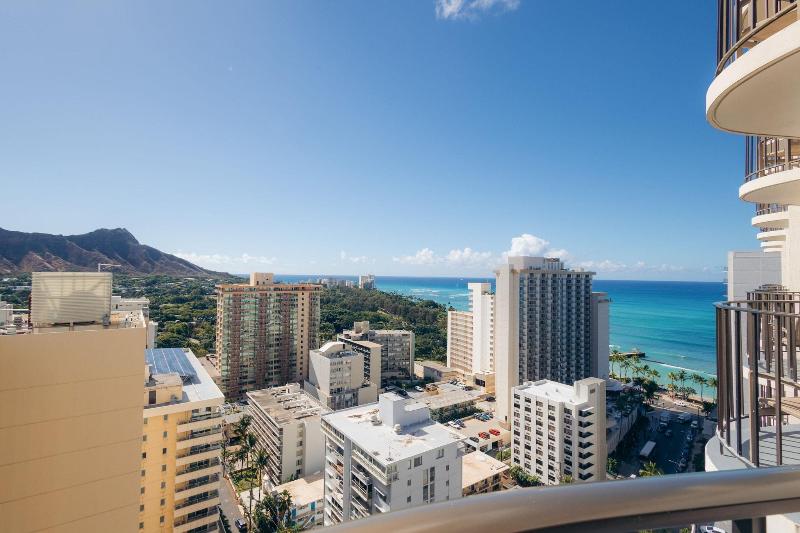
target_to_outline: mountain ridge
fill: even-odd
[[[205,269],[190,262],[147,245],[141,244],[131,232],[124,228],[101,228],[84,234],[72,235],[59,235],[43,233],[14,231],[0,228],[0,274],[40,271],[96,271],[98,263],[111,263],[119,265],[114,271],[130,274],[143,275],[157,274],[210,277],[228,274]]]

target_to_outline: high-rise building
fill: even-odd
[[[366,517],[371,515],[460,498],[462,494],[462,469],[461,458],[465,452],[462,437],[441,424],[431,421],[429,407],[392,393],[381,394],[377,404],[371,404],[335,412],[324,416],[322,424],[325,441],[325,526]]]
[[[800,344],[797,333],[800,329],[800,113],[800,69],[798,63],[800,48],[799,3],[792,1],[718,0],[717,73],[706,94],[707,119],[716,128],[745,135],[744,179],[738,190],[739,198],[756,205],[753,220],[762,250],[779,257],[781,272],[776,284],[773,261],[764,261],[760,255],[749,257],[737,252],[729,261],[729,302],[717,304],[717,422],[715,435],[705,447],[705,470],[720,470],[800,464],[798,431],[800,427],[799,377]],[[796,514],[757,518],[752,530],[798,531],[800,520]]]
[[[192,532],[215,531],[218,518],[217,508],[220,502],[219,489],[222,472],[221,447],[223,421],[221,407],[225,397],[189,349],[168,348],[146,350],[145,355],[146,364],[144,388],[144,422],[141,443],[141,493],[139,497],[139,530],[156,531]]]
[[[324,453],[324,443],[320,427],[320,417],[331,411],[301,389],[300,384],[292,383],[287,385],[247,393],[249,404],[249,413],[252,417],[252,427],[258,440],[258,445],[264,448],[271,457],[264,477],[270,489],[291,480],[319,472],[323,469]]]
[[[414,333],[407,330],[372,330],[368,321],[355,322],[352,330],[346,330],[337,336],[337,341],[343,342],[354,349],[356,344],[361,343],[362,348],[372,349],[372,345],[363,344],[364,341],[379,344],[381,348],[381,380],[380,387],[385,388],[391,381],[409,379],[413,374],[413,367],[415,343]]]
[[[494,296],[491,292],[491,283],[469,283],[468,287],[470,295],[470,311],[457,311],[453,310],[448,312],[448,327],[447,366],[458,370],[465,374],[482,374],[494,372]]]
[[[305,382],[305,390],[326,406],[334,410],[343,409],[377,401],[378,384],[380,383],[380,365],[373,365],[370,374],[369,370],[365,371],[364,354],[347,349],[345,344],[341,342],[328,342],[319,349],[310,351],[310,364],[309,381]]]
[[[146,337],[146,321],[141,312],[110,312],[111,273],[33,273],[32,310],[37,322],[25,334],[0,335],[0,454],[3,458],[0,488],[0,529],[17,532],[40,531],[137,531],[140,491],[140,457],[142,440],[143,394],[142,378]]]
[[[609,333],[610,329],[609,306],[611,301],[607,293],[603,292],[591,292],[591,352],[590,371],[589,376],[605,379],[609,378],[609,367],[610,345]]]
[[[513,388],[512,435],[512,462],[523,469],[527,474],[538,477],[542,483],[549,485],[559,484],[569,477],[576,482],[606,480],[606,424],[605,379],[588,378],[574,382],[574,387],[548,380],[527,383]]]
[[[359,287],[363,289],[375,289],[375,276],[371,274],[365,275],[359,275]]]
[[[308,378],[308,353],[319,346],[320,302],[321,286],[313,284],[287,284],[275,282],[272,273],[252,273],[249,284],[225,284],[217,286],[216,362],[225,396],[231,399],[241,398],[245,392],[293,382],[301,383]]]
[[[569,385],[580,379],[591,376],[596,347],[592,342],[592,272],[567,269],[559,259],[538,257],[511,257],[496,272],[495,321],[495,366],[497,397],[496,417],[505,425],[510,423],[511,389],[523,382],[546,379]]]

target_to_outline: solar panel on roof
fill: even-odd
[[[184,383],[199,383],[194,367],[189,360],[186,352],[179,348],[162,348],[160,349],[151,349],[145,350],[145,354],[146,362],[152,366],[154,374],[175,373],[179,374]]]

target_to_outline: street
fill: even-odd
[[[222,478],[220,485],[220,506],[228,521],[232,530],[236,531],[235,521],[243,517],[230,482],[227,478]]]

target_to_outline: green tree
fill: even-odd
[[[663,475],[663,471],[658,468],[655,462],[649,461],[643,465],[639,472],[640,477],[647,477],[658,476]]]
[[[676,389],[676,383],[679,378],[678,373],[673,371],[669,371],[667,375],[668,380],[670,381],[668,389],[673,397],[675,393]]]
[[[691,374],[691,380],[700,387],[700,392],[701,402],[704,401],[703,394],[703,389],[708,383],[707,379],[703,376],[697,373]]]
[[[681,390],[685,390],[685,382],[688,378],[688,375],[686,371],[681,369],[678,373],[677,376],[678,381],[681,383]]]
[[[618,461],[613,457],[608,457],[607,462],[607,473],[611,475],[616,476],[617,474],[618,465]]]
[[[292,503],[291,495],[285,490],[279,493],[265,495],[257,504],[253,514],[253,530],[257,533],[279,533],[299,531],[291,515]]]

